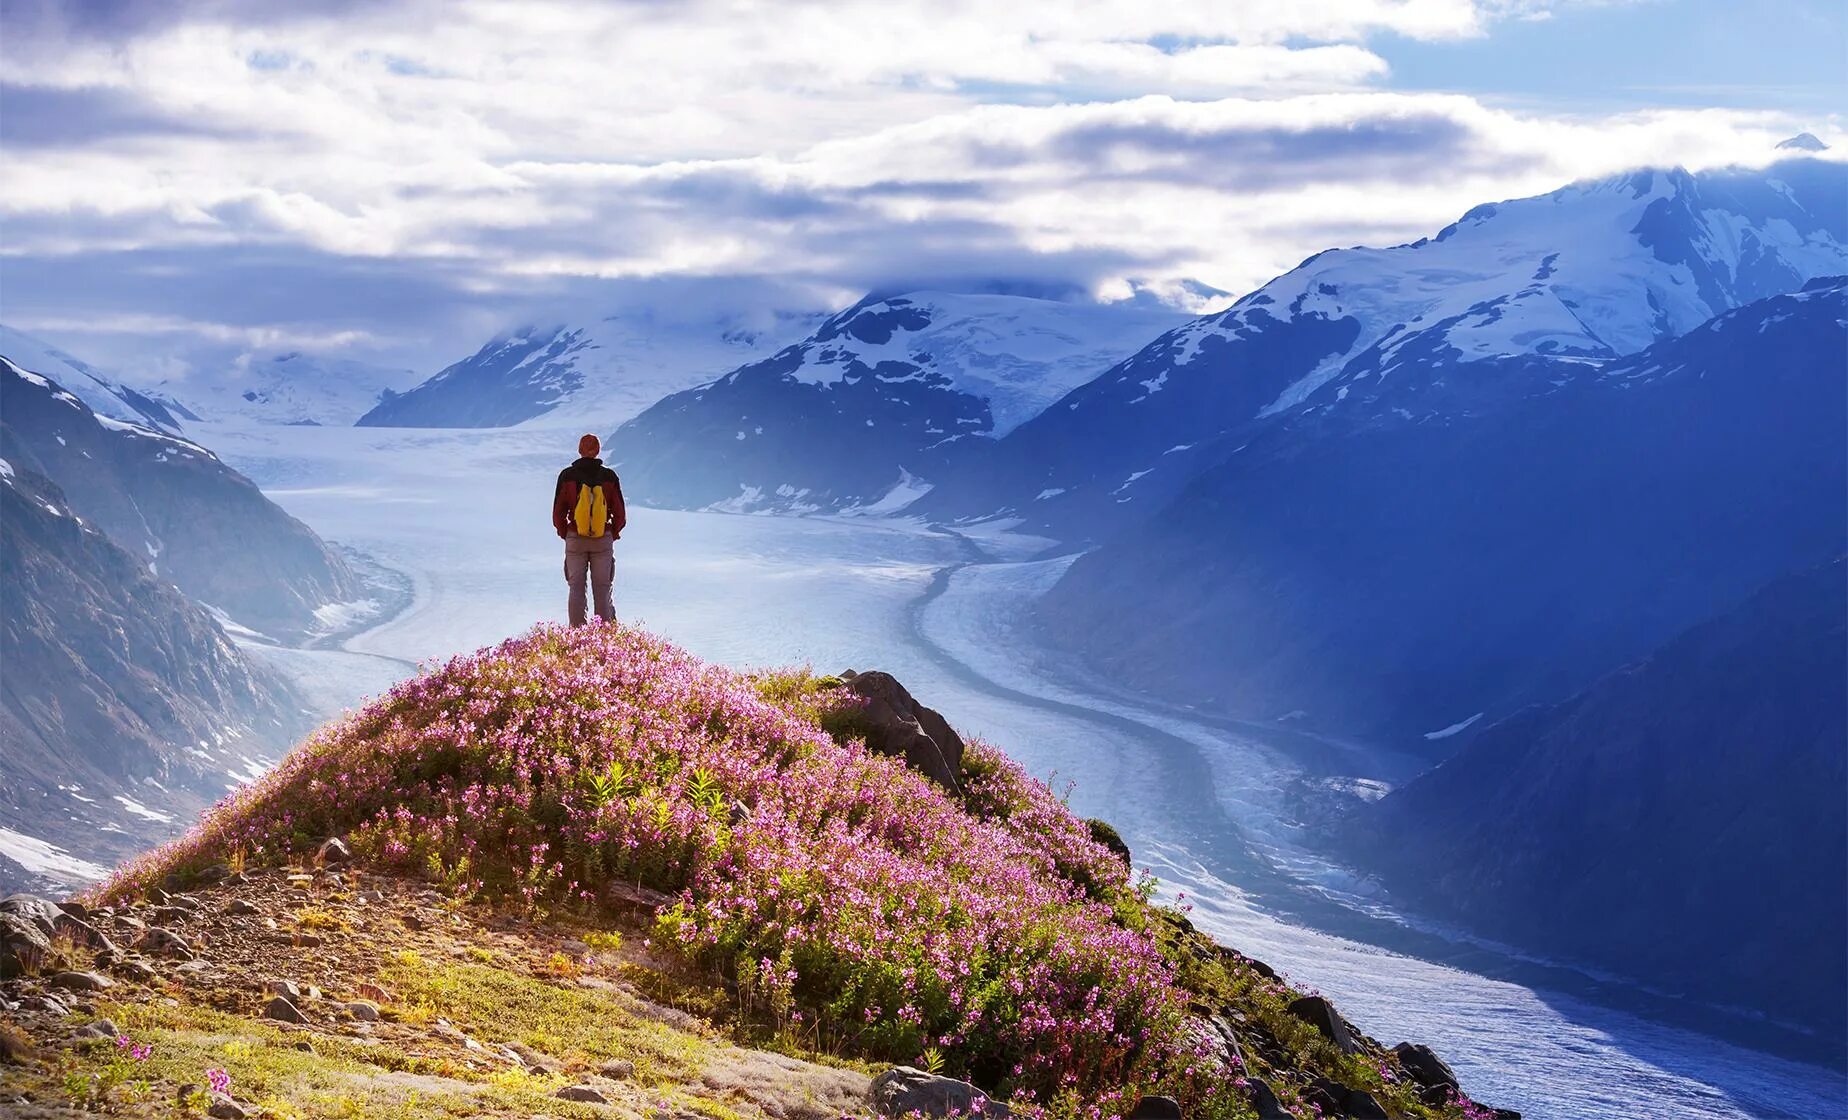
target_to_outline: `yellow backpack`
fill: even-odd
[[[574,511],[574,525],[579,536],[590,538],[602,536],[608,524],[609,513],[607,500],[602,486],[580,484]]]

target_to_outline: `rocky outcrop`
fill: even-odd
[[[907,1066],[898,1066],[873,1079],[870,1096],[878,1114],[883,1117],[913,1117],[944,1118],[976,1115],[1005,1118],[1011,1114],[1006,1103],[996,1101],[969,1083]]]
[[[940,713],[916,701],[898,680],[886,672],[848,670],[839,675],[846,688],[864,700],[861,720],[868,750],[905,760],[906,764],[945,788],[960,795],[963,742]]]

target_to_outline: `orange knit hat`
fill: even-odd
[[[584,434],[579,441],[578,450],[581,457],[596,457],[600,452],[600,440],[595,434]]]

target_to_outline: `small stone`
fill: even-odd
[[[49,982],[52,987],[78,991],[97,991],[114,987],[114,981],[94,972],[65,971],[54,975]]]
[[[243,916],[248,915],[255,915],[261,912],[257,906],[242,898],[238,898],[231,901],[227,908],[226,912],[231,915]]]
[[[63,913],[80,921],[90,921],[92,912],[84,903],[73,900],[54,903]]]
[[[245,1108],[229,1098],[217,1097],[207,1110],[207,1115],[215,1120],[245,1120],[251,1115]]]
[[[292,940],[295,945],[303,947],[317,947],[324,944],[325,938],[320,934],[301,932],[294,935]]]
[[[306,1023],[306,1018],[293,1002],[282,996],[276,996],[271,999],[265,1007],[263,1017],[291,1023]]]
[[[599,1067],[599,1072],[604,1076],[613,1080],[625,1080],[633,1076],[635,1069],[633,1062],[625,1059],[612,1059],[602,1063]]]
[[[588,944],[579,940],[567,940],[561,943],[561,950],[570,956],[581,957],[588,956],[590,951]]]
[[[346,1011],[356,1019],[368,1022],[378,1021],[380,1017],[380,1010],[378,1005],[368,1000],[356,1000],[346,1004]]]
[[[362,999],[369,1000],[379,1004],[383,1004],[391,1002],[393,998],[389,991],[372,982],[362,982],[357,987],[356,991]]]
[[[127,958],[112,966],[116,973],[135,983],[148,983],[157,978],[158,972],[146,961],[136,958]]]
[[[160,926],[150,926],[140,940],[139,947],[144,951],[158,955],[191,959],[194,954],[190,945],[182,936]]]
[[[224,863],[215,863],[200,870],[196,875],[197,880],[202,883],[216,883],[228,877],[231,873],[230,867]]]
[[[325,865],[342,864],[351,860],[352,854],[346,843],[338,837],[333,837],[323,842],[317,852],[317,859],[319,863]]]
[[[561,1088],[555,1094],[556,1098],[569,1101],[591,1103],[608,1103],[608,1098],[594,1088],[586,1085],[575,1085]]]

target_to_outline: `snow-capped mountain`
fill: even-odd
[[[1525,704],[1555,702],[1785,574],[1834,559],[1848,547],[1848,278],[1834,277],[1744,306],[1626,358],[1595,365],[1573,357],[1523,355],[1441,367],[1456,383],[1501,385],[1443,413],[1393,403],[1377,416],[1331,383],[1224,455],[1157,512],[1077,560],[1038,608],[1047,636],[1119,682],[1247,717],[1342,735],[1446,750]],[[1408,384],[1436,374],[1402,370]]]
[[[85,362],[31,335],[0,324],[0,352],[25,369],[36,371],[57,381],[64,390],[78,398],[93,411],[110,419],[151,426],[170,433],[180,432],[182,418],[163,402],[125,385]]]
[[[531,325],[497,336],[472,355],[449,366],[407,392],[387,398],[357,419],[361,426],[404,427],[502,427],[528,422],[602,429],[623,422],[661,398],[710,380],[718,373],[767,354],[811,328],[817,316],[794,312],[679,319],[638,311],[579,325]]]
[[[276,634],[297,634],[315,629],[317,608],[356,598],[359,585],[345,563],[310,530],[265,498],[255,485],[199,444],[144,424],[120,420],[98,412],[53,379],[0,354],[0,456],[14,468],[44,476],[59,487],[78,516],[97,527],[156,574],[200,602],[228,613],[249,627]]]
[[[987,442],[1012,430],[1052,402],[1185,317],[1163,307],[1066,302],[1018,295],[917,292],[868,298],[830,318],[807,339],[704,385],[664,399],[615,432],[606,455],[622,467],[629,490],[638,501],[693,509],[719,503],[739,510],[877,508],[886,512],[924,492],[937,468],[973,440]]]
[[[416,385],[419,379],[414,370],[385,367],[348,359],[322,357],[297,351],[264,357],[252,356],[225,370],[166,380],[149,387],[151,394],[176,402],[199,419],[217,421],[238,418],[276,424],[348,426],[381,402]]]
[[[1489,359],[1535,354],[1596,364],[1628,355],[1748,302],[1795,289],[1813,277],[1848,272],[1848,176],[1840,163],[1796,158],[1759,171],[1647,171],[1569,186],[1546,195],[1477,207],[1434,237],[1391,248],[1327,250],[1218,313],[1177,328],[1070,395],[1003,441],[994,459],[942,487],[926,507],[939,514],[969,516],[1010,508],[1054,524],[1083,525],[1145,513],[1273,418],[1303,407],[1326,385],[1333,388],[1315,407],[1342,409],[1404,408],[1404,395],[1421,386],[1420,408],[1436,412],[1463,407],[1495,384],[1471,382],[1463,367]]]

